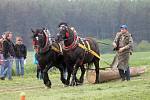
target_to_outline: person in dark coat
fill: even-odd
[[[3,36],[0,36],[0,76],[1,76],[4,70],[4,63],[3,50],[3,43],[4,39]]]
[[[16,75],[19,76],[21,75],[23,78],[24,74],[24,60],[26,59],[27,53],[27,49],[25,45],[24,46],[22,37],[16,37],[15,51],[16,57],[15,55],[16,67]]]
[[[3,50],[4,64],[4,70],[0,78],[1,80],[5,80],[6,74],[8,76],[8,80],[12,80],[12,69],[13,59],[15,56],[14,45],[12,41],[13,34],[11,33],[13,32],[5,32],[5,36],[6,38],[3,42]]]

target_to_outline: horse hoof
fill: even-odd
[[[46,85],[44,86],[48,89],[51,88],[51,85]]]
[[[75,82],[71,82],[70,86],[75,86],[77,84]]]
[[[52,87],[45,86],[45,89],[50,89]]]
[[[85,79],[80,79],[79,83],[82,84],[83,84],[84,80]]]
[[[63,84],[67,86],[69,86],[70,82],[69,84],[69,81],[65,81]]]
[[[83,85],[83,83],[76,83],[76,86]]]
[[[95,81],[94,85],[95,84],[99,84],[101,82],[99,81]]]
[[[44,85],[48,88],[51,88],[51,82],[49,81]]]
[[[64,85],[68,84],[67,83],[67,81],[63,80],[61,80]]]

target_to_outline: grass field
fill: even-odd
[[[35,65],[32,64],[32,53],[29,53],[28,56],[25,72],[25,76],[24,78],[13,76],[13,80],[8,82],[7,78],[5,81],[0,80],[0,100],[19,100],[20,98],[20,93],[25,91],[26,95],[26,100],[149,100],[150,96],[150,52],[137,52],[132,55],[130,61],[130,66],[147,66],[148,71],[140,76],[131,78],[131,81],[127,82],[127,81],[123,82],[119,80],[98,84],[91,84],[85,81],[85,82],[82,86],[68,87],[64,87],[59,78],[59,72],[55,71],[50,73],[49,75],[52,82],[52,88],[50,89],[46,89],[43,84],[42,80],[37,80],[35,76]],[[104,60],[110,63],[112,60],[114,55],[110,54],[106,54],[102,56],[101,66],[103,67],[107,66],[104,62]]]

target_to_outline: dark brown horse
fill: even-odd
[[[75,85],[76,83],[75,78],[76,80],[76,75],[78,68],[79,67],[84,68],[83,64],[90,64],[94,63],[95,67],[96,74],[96,78],[95,83],[99,83],[100,82],[99,79],[99,64],[100,58],[99,58],[96,56],[90,53],[89,51],[93,51],[95,53],[99,56],[100,55],[99,52],[100,52],[99,47],[95,40],[94,40],[91,38],[80,39],[82,38],[78,37],[77,34],[71,29],[72,28],[66,25],[60,25],[59,28],[59,33],[58,37],[62,39],[63,41],[63,52],[65,57],[65,61],[67,65],[67,68],[70,68],[72,71],[72,78],[71,85]],[[78,45],[80,44],[86,47],[86,51],[85,48],[82,48]],[[80,80],[83,81],[84,73],[83,73],[82,78],[81,76]],[[68,74],[68,76],[67,81],[71,80],[70,79]]]
[[[38,61],[40,68],[43,73],[43,80],[44,84],[48,87],[51,87],[51,82],[48,76],[48,70],[52,67],[54,66],[59,69],[61,75],[61,79],[62,83],[67,84],[66,82],[67,82],[64,76],[65,70],[66,65],[65,65],[62,54],[61,55],[61,50],[59,49],[61,49],[58,43],[53,42],[50,38],[49,40],[49,35],[48,37],[49,31],[47,29],[43,28],[44,29],[36,29],[34,32],[32,29],[33,36],[32,40],[34,48],[36,51],[36,57]]]

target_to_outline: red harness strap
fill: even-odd
[[[69,34],[70,33],[66,32],[66,37],[69,38]]]

